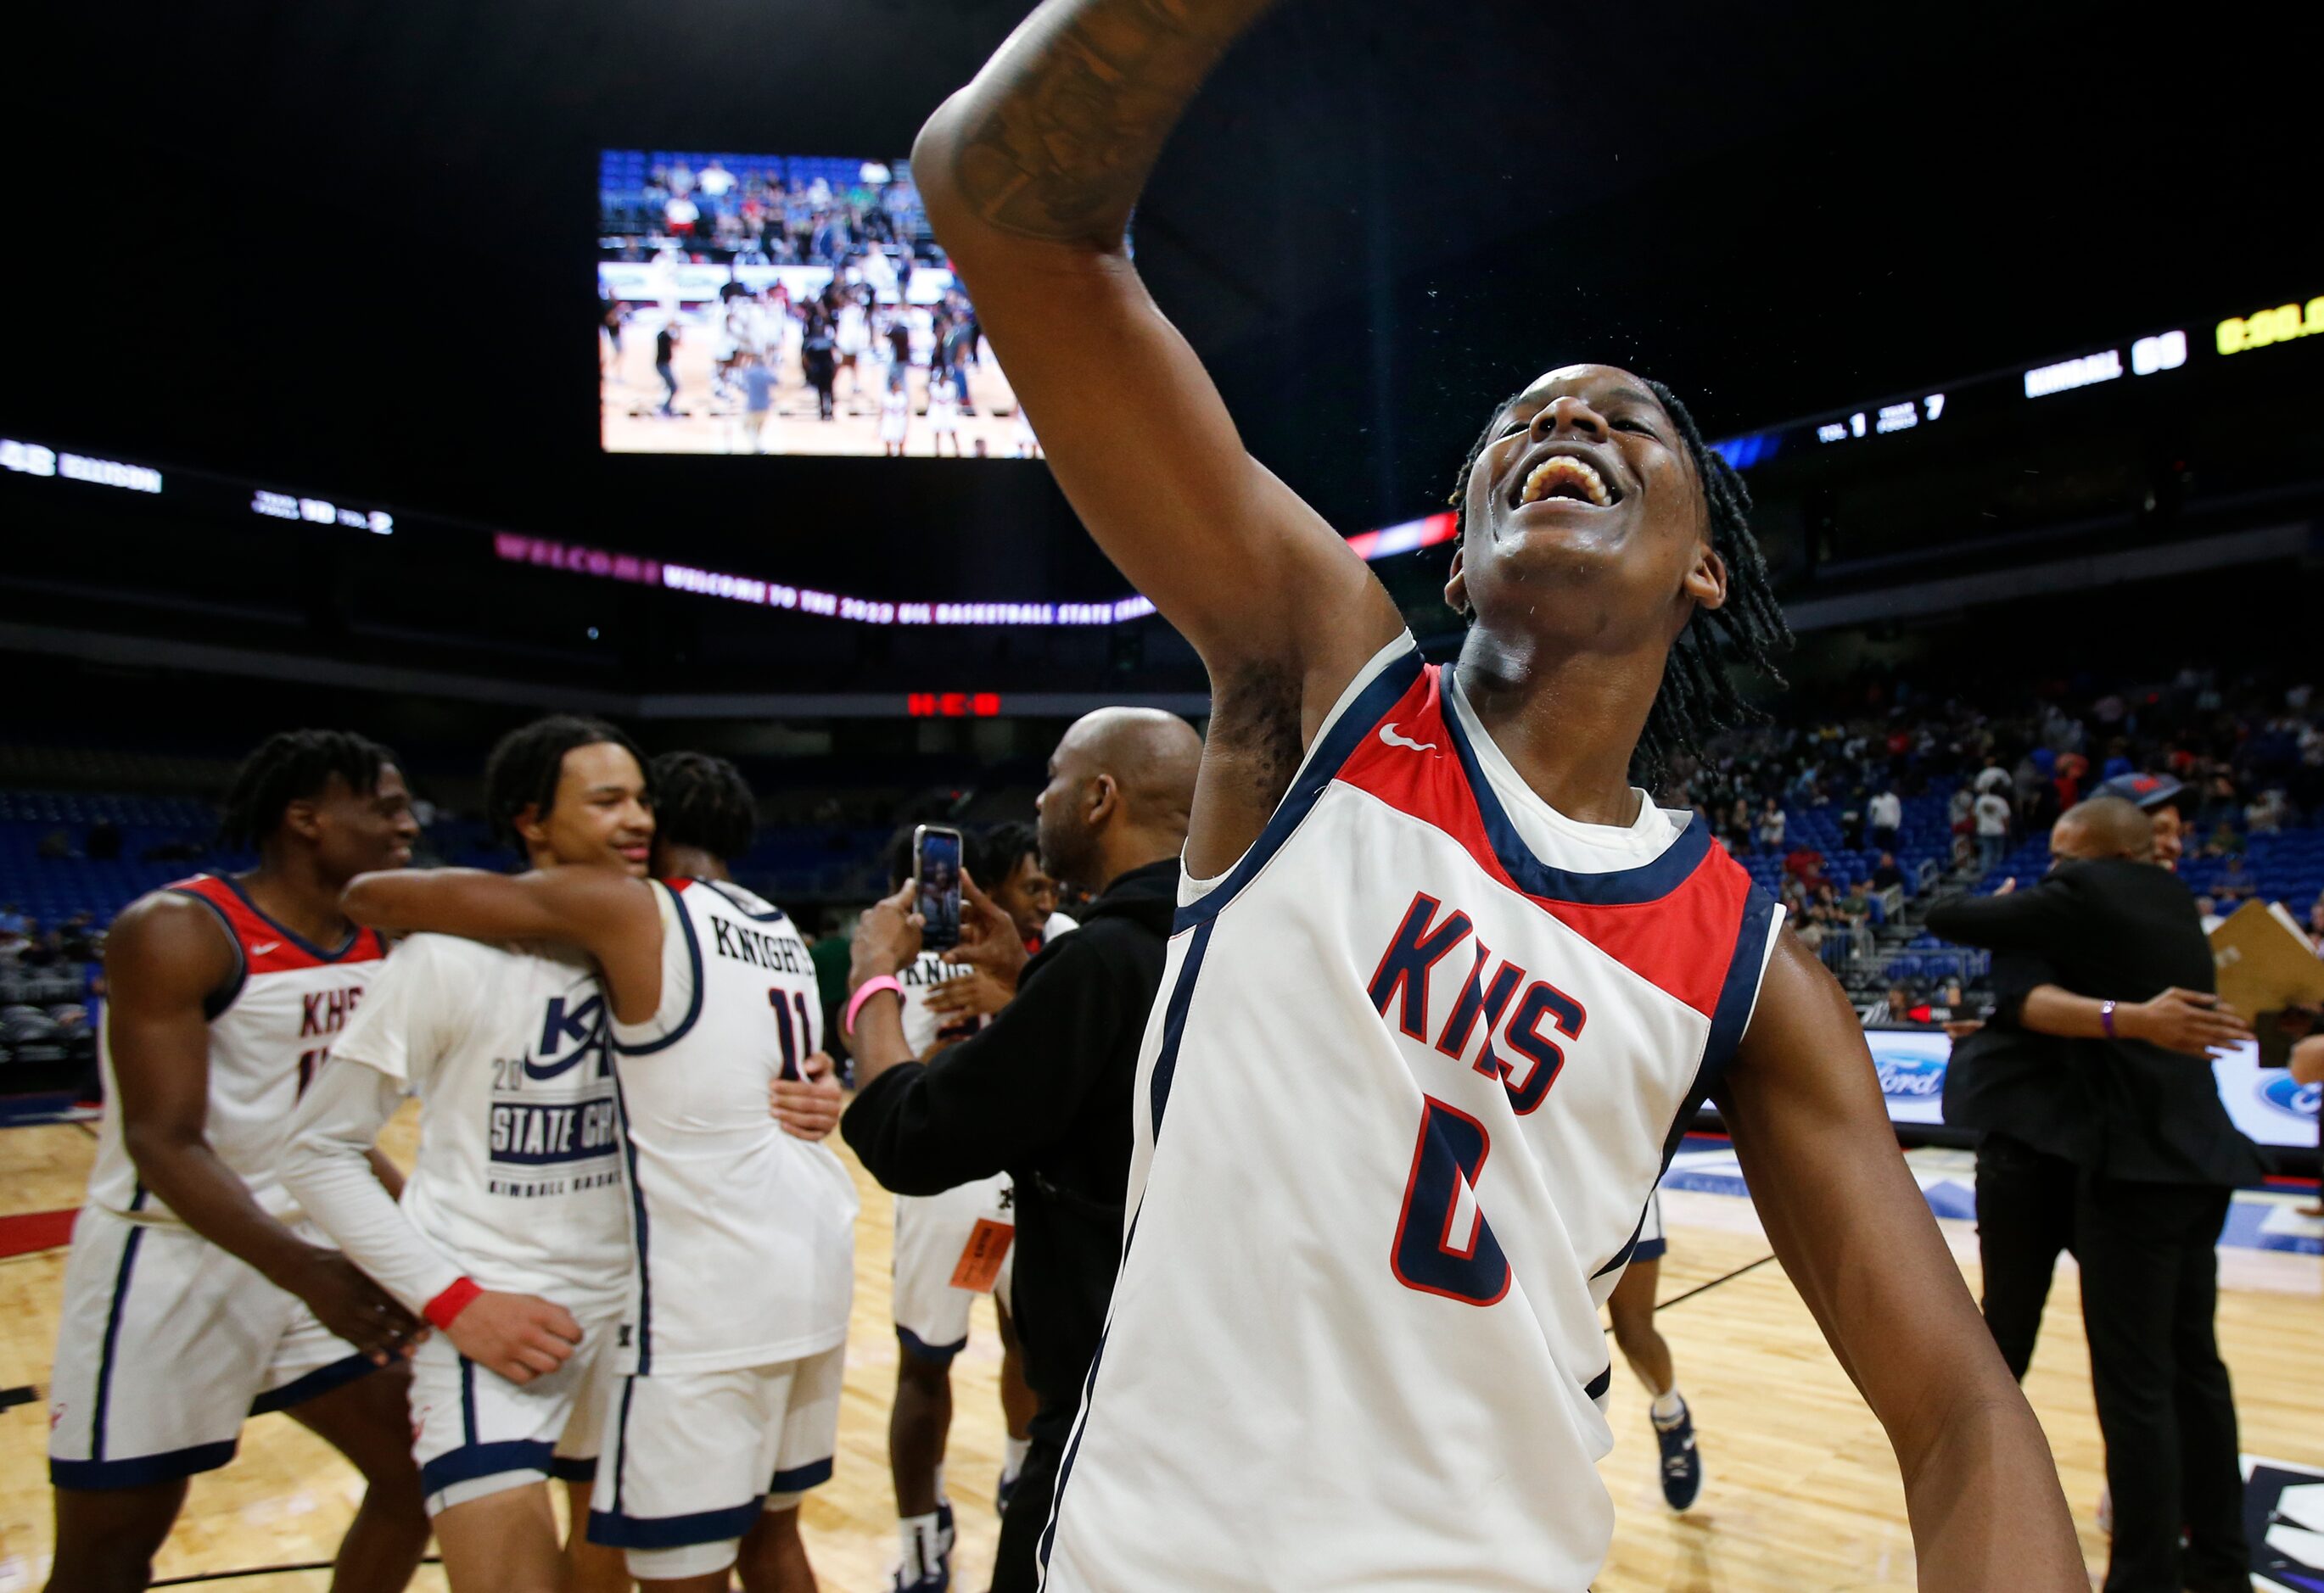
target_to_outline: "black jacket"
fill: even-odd
[[[2043,962],[2059,985],[2080,996],[2128,1002],[2144,1000],[2172,986],[2206,991],[2215,990],[2215,967],[2192,895],[2177,877],[2154,864],[2104,860],[2065,864],[2029,889],[2003,896],[1950,898],[1932,907],[1927,927],[1947,939]],[[2219,1099],[2212,1069],[2202,1061],[2136,1041],[2089,1039],[2060,1041],[2087,1118],[2087,1130],[2061,1150],[2098,1175],[2133,1182],[2246,1186],[2261,1183],[2265,1171],[2255,1146],[2235,1128]],[[1995,1121],[1984,1125],[2025,1138],[2019,1128]]]
[[[2043,983],[2064,983],[2044,961],[2021,953],[1996,953],[1991,968],[1997,1003],[1983,1027],[1954,1045],[1943,1083],[1943,1118],[1949,1126],[2005,1135],[2036,1150],[2088,1165],[2095,1164],[2099,1147],[2095,1119],[2068,1039],[2024,1029],[2018,1020],[2025,995]]]
[[[1172,859],[1134,870],[1109,884],[1075,931],[1056,938],[1025,966],[1017,997],[987,1027],[925,1064],[908,1064],[886,1071],[862,1091],[843,1117],[842,1134],[874,1178],[896,1193],[928,1195],[1006,1170],[1014,1179],[1017,1229],[1012,1312],[1030,1386],[1041,1401],[1034,1434],[1061,1444],[1068,1435],[1099,1340],[1120,1262],[1132,1137],[1131,1103],[1137,1062],[1148,1010],[1158,990],[1176,903],[1180,866]]]

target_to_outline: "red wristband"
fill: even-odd
[[[425,1305],[422,1314],[432,1325],[440,1330],[447,1330],[462,1312],[484,1291],[470,1278],[463,1275]]]

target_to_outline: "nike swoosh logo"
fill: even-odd
[[[1383,726],[1379,733],[1381,741],[1388,746],[1418,751],[1434,751],[1438,750],[1435,743],[1421,743],[1399,734],[1397,724],[1390,723]]]
[[[277,941],[253,944],[249,949],[252,955],[263,956],[279,948],[281,943]]]

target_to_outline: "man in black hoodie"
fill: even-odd
[[[1017,995],[987,1027],[924,1064],[914,1061],[903,1032],[895,975],[918,955],[920,933],[908,887],[865,913],[853,944],[848,1021],[860,1091],[841,1128],[867,1170],[894,1192],[927,1195],[1005,1170],[1014,1178],[1018,1231],[1012,1312],[1038,1411],[1031,1427],[1032,1446],[1004,1513],[992,1588],[1008,1593],[1037,1586],[1036,1545],[1049,1512],[1057,1468],[1102,1333],[1120,1260],[1138,1055],[1171,932],[1201,741],[1185,722],[1158,711],[1109,708],[1077,721],[1057,746],[1038,805],[1042,865],[1056,879],[1099,893],[1076,932],[1056,939],[1028,962],[1010,918],[972,887],[957,956],[1016,984]]]

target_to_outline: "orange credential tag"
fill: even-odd
[[[991,1292],[994,1286],[1014,1237],[1014,1224],[980,1218],[976,1222],[950,1281],[951,1287],[979,1292]]]

